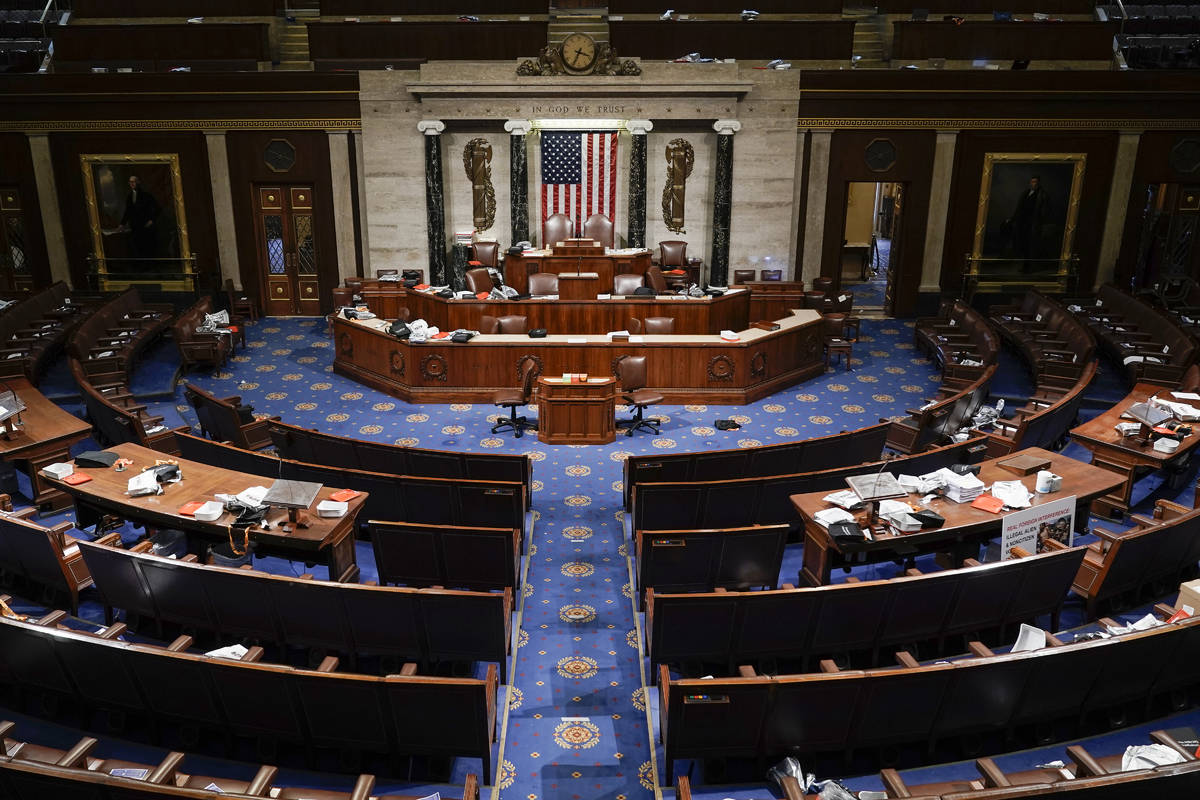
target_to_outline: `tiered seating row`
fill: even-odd
[[[950,303],[944,303],[938,316],[918,319],[914,327],[914,341],[917,347],[935,360],[940,367],[953,363],[965,366],[976,365],[981,369],[997,360],[1000,347],[999,340],[987,319],[960,299]]]
[[[805,465],[820,465],[828,469],[878,460],[891,424],[886,422],[853,431],[788,443],[718,451],[670,454],[631,455],[624,462],[624,506],[629,509],[632,489],[636,484],[690,481],[721,480],[733,475],[748,478],[793,474],[804,470]]]
[[[990,385],[997,368],[995,362],[982,368],[950,363],[944,366],[942,384],[938,392],[942,397],[916,409],[908,409],[909,418],[894,421],[888,431],[887,446],[902,453],[918,453],[932,446],[944,443],[962,428],[971,425],[974,416],[987,400]]]
[[[231,797],[236,799],[271,797],[287,798],[308,797],[323,800],[364,800],[377,797],[383,800],[411,800],[411,795],[378,795],[374,792],[375,776],[361,774],[350,793],[328,790],[308,790],[276,786],[277,767],[262,765],[250,780],[187,773],[181,770],[189,755],[178,751],[169,752],[157,765],[95,756],[100,741],[86,736],[67,751],[13,738],[17,731],[15,722],[0,720],[0,789],[8,800],[41,800],[45,798],[86,797],[98,800],[173,800],[177,798]],[[462,800],[478,800],[478,776],[468,773],[462,791]]]
[[[218,398],[194,384],[187,383],[183,393],[196,412],[203,432],[215,441],[230,443],[237,447],[248,450],[256,450],[267,447],[271,442],[266,429],[271,421],[278,421],[278,417],[267,419],[244,419],[239,409],[242,405],[240,396]]]
[[[1079,381],[1068,390],[1060,393],[1055,390],[1039,389],[1025,407],[1016,410],[1017,421],[998,419],[994,424],[994,431],[988,434],[988,456],[992,457],[1014,452],[1023,448],[1036,447],[1055,449],[1075,423],[1086,391],[1097,373],[1097,363],[1093,360],[1086,365]]]
[[[1078,382],[1086,366],[1096,355],[1096,340],[1088,328],[1057,302],[1035,290],[1029,290],[1018,305],[1009,306],[993,306],[988,315],[1006,340],[1019,350],[1032,369],[1038,389],[1048,388],[1047,384],[1060,388],[1067,388]]]
[[[87,374],[81,362],[76,357],[68,357],[72,376],[81,393],[87,418],[98,441],[106,447],[131,442],[167,453],[179,452],[173,434],[189,432],[189,428],[185,426],[169,430],[164,424],[164,417],[148,415],[146,405],[138,403],[128,389],[125,372]]]
[[[941,654],[946,639],[966,635],[1004,634],[1009,628],[1048,613],[1056,629],[1058,612],[1084,557],[1084,547],[983,565],[968,559],[971,566],[924,575],[812,588],[737,593],[669,594],[648,590],[646,602],[648,653],[652,666],[690,662],[725,665],[729,671],[759,659],[797,659],[807,665],[814,659],[860,653],[869,653],[869,662],[877,665],[881,651],[890,647],[911,648],[924,644]]]
[[[168,328],[172,320],[173,308],[168,304],[144,304],[136,288],[130,288],[101,306],[76,328],[67,345],[68,353],[78,360],[86,373],[123,374],[123,382],[128,383],[136,357]]]
[[[268,573],[204,565],[192,559],[173,559],[150,554],[148,542],[133,550],[83,541],[78,543],[111,624],[114,607],[156,624],[161,636],[163,622],[214,633],[219,637],[275,643],[282,652],[290,648],[312,648],[345,654],[355,668],[360,656],[384,656],[427,664],[447,661],[494,662],[500,666],[501,682],[505,682],[512,602],[512,590],[496,593],[370,586],[272,575]]]
[[[371,540],[380,582],[416,586],[441,586],[485,591],[499,589],[515,589],[519,578],[522,542],[521,531],[515,528],[505,528],[428,525],[370,520],[368,524],[368,535]]]
[[[337,659],[327,659],[323,669],[310,670],[258,663],[262,650],[255,647],[240,661],[187,653],[190,637],[182,637],[167,648],[115,640],[125,627],[116,624],[100,635],[55,628],[66,612],[55,612],[33,623],[0,616],[0,685],[21,696],[54,697],[64,708],[114,711],[149,720],[149,730],[185,725],[219,737],[244,737],[336,751],[481,758],[484,774],[490,774],[490,749],[495,726],[496,671],[491,665],[484,680],[397,675],[378,677],[335,672]],[[57,707],[50,701],[40,708]]]
[[[369,496],[360,514],[360,520],[400,521],[420,524],[494,527],[519,530],[524,539],[525,525],[525,486],[511,482],[401,476],[304,463],[248,451],[182,433],[175,436],[182,458],[268,478],[309,481],[367,492]]]
[[[95,298],[73,293],[64,282],[57,283],[10,306],[0,316],[0,378],[23,375],[36,385],[41,373],[51,358],[58,355],[67,339],[75,330],[96,308]]]
[[[996,655],[978,642],[970,643],[974,658],[923,666],[903,657],[899,668],[814,674],[673,681],[665,664],[660,666],[660,726],[666,754],[666,779],[670,781],[676,758],[749,757],[768,759],[791,753],[836,753],[953,740],[979,732],[1012,732],[1058,721],[1081,721],[1133,703],[1143,707],[1170,693],[1190,693],[1200,680],[1200,617],[1144,631],[1103,640],[1053,645],[1037,651]]]
[[[92,585],[91,577],[74,541],[64,538],[64,532],[73,526],[67,522],[48,528],[26,520],[37,511],[32,507],[13,513],[10,496],[0,494],[0,573],[4,573],[9,583],[38,591],[48,591],[68,599],[72,614],[77,613],[80,591]]]
[[[876,462],[819,471],[763,477],[687,482],[639,483],[633,487],[630,516],[634,531],[671,531],[729,527],[749,525],[799,524],[789,497],[793,494],[845,488],[845,477],[879,471],[881,464]],[[974,438],[888,462],[888,469],[893,472],[919,475],[953,464],[982,459],[982,439]]]
[[[1145,302],[1126,293],[1111,284],[1101,286],[1095,301],[1081,299],[1077,315],[1093,332],[1108,355],[1123,365],[1130,383],[1144,381],[1175,385],[1196,358],[1197,350],[1195,340],[1166,315]]]
[[[323,433],[273,420],[266,428],[277,453],[284,458],[336,467],[399,475],[518,482],[526,486],[527,495],[532,493],[532,461],[528,456],[496,453],[478,453],[443,451],[401,446],[360,440]]]

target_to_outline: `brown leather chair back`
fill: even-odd
[[[646,387],[647,378],[646,355],[626,356],[618,360],[618,376],[623,391],[628,392]]]
[[[475,294],[482,292],[491,292],[495,285],[493,280],[489,272],[486,268],[474,268],[466,272],[464,276],[467,290]]]
[[[808,309],[818,310],[822,310],[825,304],[825,291],[813,290],[804,293],[804,307]]]
[[[643,327],[642,320],[635,318],[628,318],[626,326],[626,330],[633,335],[640,335],[643,331]]]
[[[524,397],[526,403],[528,403],[533,391],[533,387],[540,370],[538,362],[532,358],[527,358],[522,368],[522,373],[521,386]]]
[[[542,246],[546,248],[552,247],[559,242],[574,236],[574,226],[572,220],[564,214],[554,214],[547,218],[543,225],[543,237]]]
[[[670,334],[674,333],[675,321],[675,317],[661,316],[656,317],[647,317],[644,321],[645,334]]]
[[[496,317],[488,315],[484,315],[480,318],[479,327],[480,334],[494,334],[499,333],[499,323]]]
[[[669,292],[665,278],[660,267],[651,265],[647,270],[645,276],[646,284],[652,288],[656,294],[665,294]]]
[[[557,295],[559,292],[559,280],[557,275],[553,273],[534,273],[528,277],[528,290],[530,295],[535,296]]]
[[[583,228],[583,236],[599,242],[605,247],[610,248],[614,247],[614,226],[612,222],[605,214],[594,214],[585,221]]]
[[[347,277],[344,281],[344,285],[354,293],[356,293],[360,291],[363,285],[363,279],[360,277]]]
[[[353,296],[353,292],[350,288],[342,287],[337,287],[333,289],[333,305],[335,310],[344,306],[349,306],[352,302]]]
[[[755,270],[737,269],[733,273],[733,284],[742,284],[755,281]]]
[[[484,267],[498,267],[499,261],[499,244],[494,241],[479,241],[472,244],[471,260],[479,261]]]
[[[832,278],[825,276],[819,276],[814,278],[812,286],[813,290],[817,290],[826,293],[832,292],[834,283]]]
[[[687,262],[686,252],[687,244],[685,241],[677,240],[661,241],[659,244],[660,251],[659,264],[664,268],[686,266]]]
[[[643,276],[634,274],[619,274],[614,276],[614,282],[613,293],[617,295],[632,295],[636,289],[643,285]]]
[[[522,334],[527,333],[527,317],[523,315],[508,315],[497,318],[498,328],[498,333],[505,334]]]
[[[823,335],[827,339],[839,338],[844,338],[845,322],[846,318],[844,314],[840,313],[829,313],[823,315],[822,322]]]
[[[771,270],[761,270],[760,274],[762,281],[782,281],[782,269],[773,269]]]
[[[1184,373],[1180,381],[1180,390],[1188,392],[1197,392],[1200,388],[1200,365],[1193,363]]]

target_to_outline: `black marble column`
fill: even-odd
[[[417,126],[425,135],[426,194],[429,255],[429,282],[434,285],[447,285],[446,267],[447,250],[445,232],[445,217],[440,133],[444,128],[444,123],[424,121]]]
[[[642,121],[644,125],[635,129],[632,125],[627,126],[631,131],[631,136],[628,206],[628,247],[646,247],[647,139],[646,134],[650,127],[648,122]]]
[[[716,163],[713,203],[712,243],[710,257],[709,283],[719,286],[728,286],[729,248],[730,240],[733,154],[733,135],[718,129]]]
[[[504,125],[510,132],[510,198],[511,244],[521,241],[529,241],[528,172],[527,134],[529,126],[525,120],[511,120]]]

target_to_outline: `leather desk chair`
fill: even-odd
[[[619,274],[614,276],[613,294],[618,295],[632,295],[635,291],[643,285],[643,276],[634,274]]]
[[[360,277],[347,277],[344,281],[344,285],[354,293],[359,293],[364,285],[364,279]]]
[[[755,271],[751,269],[735,269],[733,273],[733,284],[743,284],[753,282],[755,278]]]
[[[502,419],[490,429],[493,434],[505,430],[513,430],[516,438],[521,438],[526,430],[537,430],[537,422],[530,422],[526,416],[518,416],[517,408],[529,404],[538,368],[537,363],[532,359],[527,359],[522,369],[520,386],[516,388],[502,389],[493,394],[492,403],[509,409],[511,415],[506,419]]]
[[[480,317],[479,328],[480,334],[495,334],[499,333],[499,323],[496,317],[488,315],[484,315]]]
[[[823,316],[822,327],[824,351],[824,365],[827,370],[830,366],[831,356],[836,354],[840,362],[844,361],[846,371],[850,371],[850,360],[852,353],[852,344],[845,338],[846,315],[839,313],[830,313]]]
[[[479,241],[472,244],[469,257],[471,261],[478,261],[480,266],[495,268],[499,268],[499,257],[500,251],[499,244],[494,241]]]
[[[643,333],[643,324],[641,319],[637,318],[628,318],[626,325],[626,330],[633,335],[639,335]]]
[[[583,236],[599,242],[605,248],[614,248],[614,226],[612,222],[605,214],[592,214],[585,222],[583,228]]]
[[[344,307],[352,304],[353,296],[353,291],[346,287],[335,287],[332,294],[333,311],[326,316],[327,324],[327,333],[331,338],[333,334],[333,318],[338,315],[340,309]]]
[[[258,318],[257,305],[253,298],[245,291],[239,293],[234,288],[232,279],[226,279],[224,286],[224,291],[227,297],[228,307],[231,315],[245,317],[253,321]]]
[[[543,225],[543,236],[542,247],[547,248],[553,247],[558,242],[574,237],[574,225],[572,220],[564,214],[554,214],[547,218]]]
[[[525,334],[528,330],[528,326],[527,317],[523,315],[508,315],[497,318],[497,322],[498,328],[497,333],[504,334]]]
[[[654,291],[656,295],[671,293],[661,269],[657,266],[650,266],[645,273],[645,277],[646,285],[650,286]]]
[[[815,290],[824,292],[827,294],[832,293],[834,282],[832,278],[825,276],[819,276],[813,279],[812,289]]]
[[[663,395],[655,391],[645,388],[647,379],[646,356],[624,356],[617,362],[618,376],[622,389],[624,403],[635,407],[635,416],[626,420],[617,419],[616,423],[617,429],[624,429],[627,436],[632,436],[635,430],[644,429],[656,435],[660,432],[659,427],[662,423],[656,418],[645,419],[643,413],[645,408],[663,401]]]
[[[824,311],[826,302],[826,295],[824,291],[816,290],[812,290],[804,293],[804,308],[816,310],[820,312]]]
[[[464,275],[465,283],[467,290],[475,294],[486,292],[490,293],[495,286],[495,284],[488,269],[480,267],[468,270]]]
[[[687,242],[680,240],[659,241],[659,254],[658,263],[663,269],[682,268],[688,265],[686,254]]]
[[[647,334],[673,334],[675,326],[675,318],[667,316],[658,316],[656,317],[647,317],[644,321],[644,332]]]
[[[559,295],[559,279],[557,275],[553,273],[534,273],[528,277],[528,290],[530,295],[536,297],[540,296]]]
[[[760,270],[761,281],[782,281],[782,269],[773,269],[771,270]]]

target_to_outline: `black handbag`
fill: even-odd
[[[836,542],[851,543],[858,542],[862,542],[866,540],[866,535],[857,523],[848,521],[839,521],[829,525],[828,530],[830,537]]]
[[[476,335],[470,331],[457,331],[450,337],[452,342],[459,343],[467,343]]]
[[[391,324],[388,330],[389,334],[399,339],[407,339],[411,334],[411,330],[409,326],[405,321],[397,320]]]

